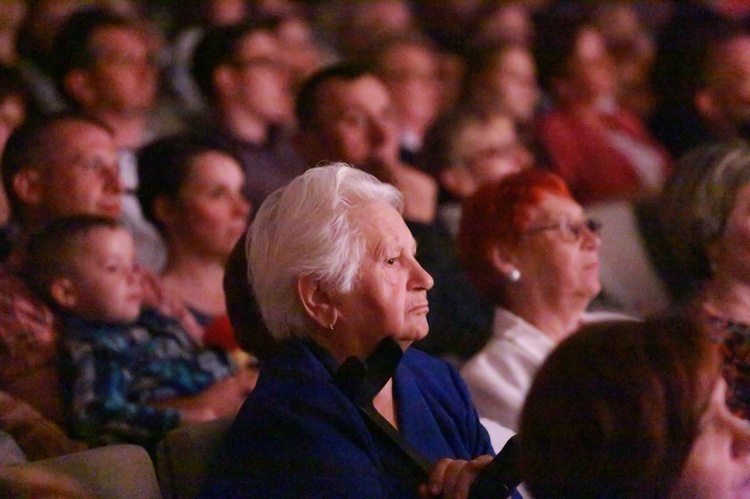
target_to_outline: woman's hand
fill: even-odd
[[[468,498],[470,488],[481,470],[491,462],[494,457],[487,455],[483,455],[470,461],[449,459],[441,459],[433,468],[427,484],[421,485],[419,491],[420,497],[424,498],[439,497],[455,499],[464,499]]]

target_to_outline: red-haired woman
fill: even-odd
[[[461,373],[468,385],[480,415],[513,430],[517,429],[517,419],[535,372],[558,343],[573,333],[582,323],[605,318],[613,318],[613,314],[586,314],[586,307],[600,290],[598,253],[600,240],[597,234],[600,225],[586,217],[582,208],[573,198],[563,180],[549,171],[530,169],[513,174],[494,184],[487,184],[465,202],[458,241],[462,264],[475,285],[496,304],[493,336],[483,349],[463,366]]]

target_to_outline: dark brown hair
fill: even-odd
[[[538,373],[526,400],[521,418],[519,435],[521,448],[520,462],[524,479],[535,497],[667,497],[686,462],[699,430],[699,423],[719,374],[718,352],[696,321],[684,316],[591,325],[567,339],[550,356]]]

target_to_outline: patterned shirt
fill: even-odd
[[[191,339],[178,322],[153,310],[145,309],[134,323],[122,325],[95,323],[71,316],[64,319],[64,348],[71,361],[69,369],[63,379],[69,398],[70,413],[76,435],[91,444],[98,445],[123,441],[148,445],[156,442],[179,423],[179,413],[174,409],[157,409],[148,404],[151,401],[198,394],[214,382],[233,373],[232,363],[224,352],[200,349]]]
[[[730,321],[714,315],[708,315],[708,322],[711,338],[719,344],[723,362],[722,373],[727,385],[727,405],[734,414],[750,421],[750,324]]]
[[[54,314],[44,301],[35,296],[18,273],[8,265],[1,265],[0,270],[0,389],[27,402],[46,417],[60,424],[64,423],[58,372],[59,357],[57,349],[58,326]],[[163,295],[158,278],[153,274],[142,270],[140,274],[144,297],[144,303],[177,320],[197,343],[201,343],[203,330],[185,307]]]

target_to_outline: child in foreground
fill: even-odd
[[[63,391],[73,434],[91,445],[125,442],[138,443],[149,447],[160,440],[167,431],[183,423],[204,421],[236,412],[255,382],[248,370],[237,372],[225,352],[201,349],[176,321],[142,305],[140,277],[134,265],[134,250],[131,235],[117,222],[107,218],[82,215],[55,220],[31,239],[28,249],[27,272],[32,288],[51,303],[59,313],[65,362],[63,368]]]

